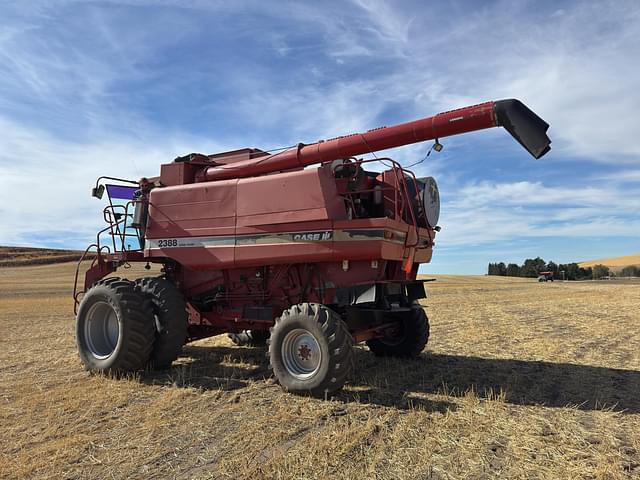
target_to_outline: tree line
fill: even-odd
[[[626,266],[621,270],[621,274],[619,275],[626,277],[640,277],[640,267],[636,266]]]
[[[579,280],[590,279],[597,279],[611,275],[609,268],[604,265],[595,265],[593,268],[589,267],[585,268],[581,267],[576,263],[558,264],[552,261],[546,262],[540,256],[533,259],[526,259],[522,265],[514,263],[505,264],[504,262],[492,263],[488,263],[488,275],[535,278],[539,276],[540,272],[552,272],[555,279]],[[631,272],[640,275],[640,268],[634,267],[626,267],[622,271],[623,275],[626,269],[638,269]],[[634,275],[624,275],[627,276],[636,276]]]

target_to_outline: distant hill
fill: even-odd
[[[592,267],[595,265],[600,264],[604,265],[608,267],[614,272],[619,272],[624,267],[632,265],[640,267],[640,253],[633,255],[616,257],[592,260],[581,262],[580,261],[579,266],[584,268],[588,267]]]
[[[71,250],[49,249],[25,247],[6,247],[0,246],[0,268],[7,267],[50,264],[77,261],[81,256],[83,252]]]

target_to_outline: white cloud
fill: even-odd
[[[636,134],[640,126],[636,113],[640,109],[640,63],[632,60],[640,57],[640,9],[636,2],[578,3],[564,10],[547,13],[536,11],[535,3],[500,2],[461,16],[449,16],[444,7],[430,9],[428,13],[409,5],[402,9],[387,3],[357,1],[358,6],[365,10],[376,34],[362,31],[357,21],[349,23],[352,14],[334,15],[318,9],[297,19],[319,25],[326,31],[328,54],[339,56],[380,56],[381,60],[395,59],[384,74],[377,73],[366,80],[356,80],[357,84],[374,93],[370,98],[370,103],[413,101],[414,112],[430,113],[494,98],[519,97],[550,122],[556,156],[588,158],[603,163],[638,162],[640,158],[640,136]],[[351,82],[334,85],[336,90],[343,90],[355,113],[364,103]],[[318,103],[325,92],[317,91]]]
[[[582,189],[546,186],[539,182],[519,182],[509,183],[484,182],[477,184],[468,184],[455,191],[446,194],[450,197],[444,201],[441,219],[443,230],[438,237],[438,242],[449,246],[490,244],[501,241],[537,237],[599,237],[616,236],[636,238],[640,236],[640,190],[622,191],[591,187]]]
[[[104,204],[90,197],[90,191],[99,175],[107,175],[136,180],[144,176],[158,175],[160,164],[169,162],[179,154],[192,150],[198,141],[204,152],[224,150],[224,146],[190,138],[176,139],[156,139],[153,149],[148,143],[120,137],[101,138],[89,143],[66,142],[53,137],[45,131],[28,129],[0,117],[0,244],[47,246],[59,243],[63,245],[79,248],[95,237],[96,232],[104,227],[101,214]]]
[[[456,197],[450,203],[458,208],[468,208],[474,206],[492,206],[496,205],[513,206],[561,206],[565,208],[576,206],[607,208],[611,207],[625,209],[632,211],[640,208],[640,190],[621,192],[605,188],[588,186],[577,188],[548,187],[539,182],[520,181],[522,182],[504,183],[483,182],[467,184],[458,191]]]
[[[640,182],[640,170],[619,170],[621,171],[602,173],[593,179],[597,181],[600,180],[610,181],[613,183],[636,183]]]
[[[316,5],[294,2],[286,7],[270,2],[148,1],[60,2],[53,8],[46,2],[19,2],[5,18],[12,18],[0,31],[0,243],[26,243],[43,232],[64,230],[90,236],[100,222],[99,207],[86,193],[97,175],[109,173],[133,177],[156,174],[159,164],[188,151],[212,152],[244,146],[270,147],[360,131],[377,126],[382,117],[402,121],[493,98],[518,97],[551,123],[553,146],[549,163],[576,162],[576,171],[563,189],[535,180],[524,170],[518,182],[462,178],[452,160],[478,140],[488,149],[526,156],[504,133],[489,133],[484,137],[466,136],[447,139],[446,150],[417,168],[419,174],[437,174],[449,190],[443,193],[443,231],[438,240],[445,245],[472,245],[533,236],[629,236],[640,233],[638,193],[640,146],[640,90],[640,9],[636,2],[578,3],[547,12],[533,3],[498,2],[481,8],[451,4],[429,5],[356,0],[350,4]],[[225,100],[212,96],[198,104],[198,114],[222,113],[218,125],[224,126],[228,118],[242,119],[242,129],[216,137],[215,122],[193,136],[165,110],[158,113],[143,102],[151,92],[166,107],[174,97],[200,90],[203,98],[218,83],[225,83]],[[184,72],[156,66],[164,56],[194,39],[218,34],[195,21],[210,14],[243,24],[232,30],[236,35],[217,52],[202,51]],[[274,58],[238,66],[231,43],[267,44],[275,54]],[[415,145],[387,152],[407,164],[421,157],[429,146]],[[609,171],[593,176],[588,162],[600,163]],[[114,87],[128,81],[135,94]],[[270,63],[276,56],[288,66],[275,68]],[[228,61],[222,67],[216,63],[224,53]],[[121,8],[105,8],[105,3],[117,3]]]

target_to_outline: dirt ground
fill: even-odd
[[[597,479],[640,478],[640,284],[607,282],[541,283],[524,279],[442,276],[428,286],[430,296],[424,302],[432,324],[430,342],[418,361],[377,360],[364,346],[356,348],[356,371],[344,391],[331,400],[319,400],[285,394],[269,377],[263,349],[235,347],[223,336],[186,345],[183,355],[170,371],[144,374],[118,379],[84,373],[75,351],[71,289],[74,264],[0,268],[0,478],[249,478],[282,479],[294,478],[487,479],[492,478]]]

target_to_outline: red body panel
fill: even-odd
[[[193,184],[161,188],[152,190],[149,199],[149,219],[147,224],[146,237],[151,239],[160,238],[194,236],[233,235],[235,230],[237,203],[237,186],[238,180],[230,180],[211,184]]]
[[[315,168],[305,170],[285,173],[276,175],[242,179],[238,181],[237,200],[237,226],[244,226],[267,225],[296,222],[320,221],[330,219],[346,218],[344,203],[338,194],[334,178],[329,168]]]
[[[275,175],[161,188],[151,191],[145,255],[149,257],[166,257],[174,259],[187,269],[201,270],[242,268],[275,264],[327,262],[341,262],[345,260],[391,260],[402,261],[408,255],[404,246],[411,226],[406,223],[388,218],[347,219],[344,199],[338,192],[335,178],[329,165]],[[331,232],[330,238],[315,240],[293,240],[295,232],[316,233]],[[431,249],[428,239],[434,234],[424,230],[424,249]]]

